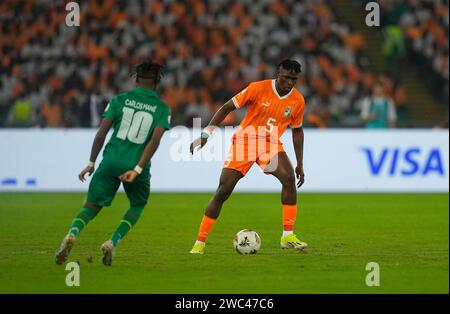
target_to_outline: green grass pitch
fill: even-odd
[[[0,293],[449,293],[449,194],[299,194],[299,213],[297,227],[303,240],[310,244],[307,252],[299,253],[279,249],[282,213],[279,194],[234,194],[226,204],[210,236],[205,256],[193,256],[188,253],[195,239],[204,208],[212,194],[152,194],[141,219],[119,246],[111,268],[101,265],[99,247],[112,233],[128,206],[126,196],[118,193],[111,207],[105,208],[95,220],[91,222],[79,237],[69,261],[79,261],[81,272],[81,287],[67,287],[65,283],[66,269],[54,263],[54,252],[84,200],[84,193],[0,193]],[[241,256],[235,253],[231,244],[235,233],[244,228],[255,229],[262,238],[262,250],[256,255]],[[365,283],[367,262],[377,262],[380,266],[380,287],[368,287]],[[94,261],[87,262],[91,255]]]

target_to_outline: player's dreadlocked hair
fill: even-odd
[[[301,64],[294,60],[286,59],[282,61],[278,64],[279,69],[281,67],[288,71],[297,73],[301,73]]]
[[[139,82],[139,79],[145,79],[152,80],[156,84],[155,85],[159,83],[162,77],[162,71],[164,67],[164,66],[158,63],[151,60],[147,61],[145,61],[137,65],[132,75],[136,77],[136,82]]]

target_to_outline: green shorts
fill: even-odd
[[[114,171],[109,170],[101,164],[95,172],[89,185],[87,200],[91,202],[95,205],[103,207],[110,206],[116,194],[121,182],[118,178],[119,174],[124,173],[124,170]],[[150,191],[150,175],[148,170],[144,169],[141,174],[137,177],[133,183],[123,183],[124,189],[132,207],[141,207],[145,206],[148,200]]]

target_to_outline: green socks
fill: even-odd
[[[139,219],[144,208],[142,207],[131,207],[125,214],[119,224],[116,230],[113,234],[111,240],[116,247],[119,242],[131,229],[136,223]],[[90,221],[96,217],[97,213],[96,211],[90,208],[85,207],[81,209],[73,221],[70,229],[69,233],[75,235],[73,236],[78,236],[79,234]]]
[[[120,222],[116,230],[113,234],[111,239],[112,241],[114,246],[118,246],[117,245],[122,238],[127,234],[136,223],[139,219],[142,212],[144,208],[142,207],[132,207],[128,209],[128,210],[123,217],[123,218]]]
[[[71,227],[69,231],[69,233],[74,235],[77,236],[89,222],[90,221],[97,215],[96,211],[90,208],[84,207],[79,212],[73,221]]]

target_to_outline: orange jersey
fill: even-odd
[[[302,127],[305,104],[304,98],[298,90],[294,87],[286,96],[280,96],[277,91],[275,85],[275,80],[265,80],[251,83],[248,87],[232,98],[232,100],[237,109],[247,106],[248,109],[246,115],[233,137],[235,139],[240,136],[247,138],[258,138],[265,137],[267,141],[277,142],[288,126],[292,128]]]

